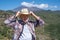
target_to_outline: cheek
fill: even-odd
[[[23,17],[24,20],[25,18],[25,20],[29,18],[27,17]]]
[[[21,16],[22,17],[20,18],[25,20],[29,17],[25,16]]]
[[[28,18],[26,15],[24,18]]]

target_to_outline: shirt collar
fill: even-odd
[[[29,19],[29,17],[25,22],[21,19],[22,20],[18,20],[19,23],[23,25],[26,25],[24,24],[28,23]]]

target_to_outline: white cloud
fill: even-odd
[[[33,4],[34,2],[33,0],[33,3],[23,2],[20,4],[27,7],[32,7],[43,8],[48,8],[48,4]]]
[[[50,6],[50,8],[57,8],[57,6]]]
[[[33,4],[25,2],[22,2],[21,5],[29,7],[33,7]]]
[[[57,6],[53,6],[56,8],[57,8]]]
[[[57,6],[51,6],[47,4],[33,4],[36,2],[32,1],[31,3],[26,2],[22,2],[21,5],[28,7],[35,7],[43,9],[46,8],[57,8]]]
[[[48,4],[38,4],[40,5],[34,5],[38,8],[48,8]]]

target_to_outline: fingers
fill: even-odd
[[[19,10],[16,14],[16,18],[17,17],[20,15],[20,11]]]
[[[33,13],[31,10],[30,13]]]
[[[31,10],[30,13],[32,16],[34,14]]]

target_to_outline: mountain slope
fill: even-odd
[[[18,11],[22,9],[23,8],[28,8],[28,10],[32,11],[36,11],[43,10],[35,7],[28,7],[24,6],[20,6],[12,10],[14,11]]]
[[[37,37],[37,40],[60,40],[60,11],[50,11],[50,10],[47,11],[47,10],[41,11],[40,9],[39,11],[36,12],[36,11],[34,13],[39,16],[45,21],[46,24],[48,24],[48,25],[44,25],[44,27],[41,27],[39,26],[39,27],[36,27],[36,37]],[[4,11],[2,10],[2,11],[0,10],[0,15],[1,17],[0,17],[0,40],[11,40],[12,39],[12,36],[13,34],[12,33],[14,32],[12,31],[13,29],[9,27],[6,27],[6,25],[3,23],[6,18],[7,15],[9,16],[9,15],[12,15],[13,12],[9,10],[9,11]],[[5,16],[4,15],[5,15]],[[3,16],[4,16],[4,17]]]

